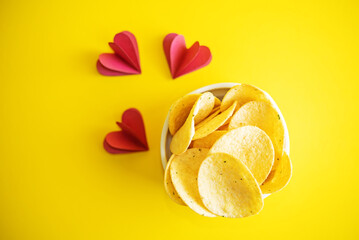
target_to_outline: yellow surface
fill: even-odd
[[[265,2],[243,1],[222,2],[178,1],[103,1],[61,1],[57,3],[28,1],[0,1],[0,239],[181,239],[317,239],[358,239],[359,194],[358,190],[359,152],[358,141],[359,63],[359,5],[357,1],[301,1]],[[281,109],[289,127],[293,176],[287,188],[265,200],[265,207],[259,215],[245,219],[204,218],[172,202],[165,193],[159,152],[160,132],[168,109],[173,101],[186,93],[205,85],[229,81],[243,82],[255,85],[270,93]],[[143,74],[137,76],[123,77],[105,77],[98,74],[95,65],[98,55],[103,52],[110,52],[107,42],[119,31],[131,30],[138,39]],[[205,68],[175,80],[171,79],[162,47],[163,37],[170,32],[183,33],[189,45],[198,39],[201,44],[209,46],[213,54],[213,61]],[[117,129],[115,121],[120,119],[122,112],[129,107],[136,107],[143,113],[151,151],[127,155],[109,155],[102,149],[102,140],[107,132]]]

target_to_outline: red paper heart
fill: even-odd
[[[123,113],[122,118],[122,123],[118,123],[122,130],[133,136],[140,141],[143,145],[147,147],[148,146],[146,136],[144,124],[140,111],[134,108],[130,108]]]
[[[110,153],[114,154],[127,153],[132,153],[136,151],[125,150],[117,149],[110,146],[106,141],[107,140],[104,140],[103,145],[105,150]]]
[[[123,113],[122,118],[122,122],[116,122],[121,129],[121,131],[110,132],[106,136],[103,144],[106,151],[110,153],[127,153],[139,151],[145,151],[149,149],[148,147],[145,130],[143,119],[140,112],[134,108],[130,108]]]
[[[184,36],[173,33],[169,33],[164,39],[163,46],[166,57],[171,73],[173,79],[207,66],[211,62],[212,56],[210,51],[208,47],[204,46],[200,46],[198,42],[195,42],[188,50],[186,47]]]
[[[137,42],[135,36],[131,33],[127,31],[123,31],[123,32],[116,34],[114,38],[114,42],[108,43],[114,52],[114,54],[110,53],[105,53],[100,55],[97,64],[97,68],[99,73],[103,75],[110,76],[118,76],[136,74],[141,74],[141,69],[139,59],[139,55]]]

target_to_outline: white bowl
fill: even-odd
[[[164,124],[162,131],[161,140],[161,144],[160,148],[161,152],[161,158],[163,169],[165,169],[167,162],[171,155],[170,148],[170,144],[172,137],[168,129],[168,125],[169,113],[168,114]],[[241,84],[239,83],[217,83],[219,84],[214,84],[203,87],[198,89],[191,92],[191,94],[196,93],[211,92],[215,96],[221,100],[224,96],[227,91],[232,87]],[[266,95],[271,102],[274,107],[278,112],[283,123],[284,127],[284,145],[283,149],[289,156],[289,136],[287,126],[283,116],[280,110],[275,102],[271,96],[263,90],[259,89]]]

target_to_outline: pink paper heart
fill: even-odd
[[[99,73],[106,76],[119,76],[128,75],[124,73],[123,72],[119,72],[111,70],[105,67],[101,64],[99,60],[98,60],[96,65]]]
[[[117,55],[108,53],[104,53],[99,56],[99,60],[101,64],[101,65],[110,70],[120,72],[124,74],[135,74],[139,72],[131,66],[120,57]]]
[[[176,75],[176,77],[182,76],[183,75],[194,71],[204,67],[208,65],[211,61],[212,57],[211,53],[208,47],[204,46],[199,46],[198,52],[197,52],[195,56],[191,61],[189,59],[188,62],[185,60],[183,61],[183,65],[181,65]]]
[[[167,61],[169,65],[172,77],[173,76],[175,76],[175,72],[178,65],[179,66],[184,55],[186,51],[186,46],[184,37],[182,35],[178,35],[174,33],[171,33],[166,36],[164,40],[163,45]]]
[[[120,33],[115,35],[114,39],[114,43],[108,43],[114,47],[113,50],[124,59],[132,65],[137,71],[141,72],[140,64],[139,59],[139,55],[137,41],[134,35],[128,31],[124,31]]]
[[[211,62],[212,56],[209,48],[204,46],[200,46],[198,42],[195,42],[188,50],[186,47],[184,37],[175,33],[171,33],[164,38],[163,45],[164,50],[168,64],[170,68],[171,74],[174,79],[183,75],[194,71],[204,67]]]
[[[114,42],[109,44],[115,53],[114,54],[108,53],[101,54],[97,63],[97,68],[99,73],[103,75],[110,76],[118,76],[136,74],[140,74],[141,72],[139,57],[138,47],[136,39],[134,35],[128,31],[124,31],[115,35]]]

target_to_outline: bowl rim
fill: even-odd
[[[167,135],[170,134],[168,129],[168,125],[169,115],[170,110],[169,109],[165,120],[165,121],[163,125],[161,136],[160,149],[161,159],[163,171],[166,167],[166,166],[168,159],[166,153],[166,149]],[[283,123],[285,140],[283,149],[289,156],[290,146],[289,135],[288,130],[285,119],[284,118],[278,106],[272,97],[265,91],[253,85],[250,85],[254,87],[255,87],[261,91],[263,92],[273,105],[274,107],[277,111]],[[208,85],[205,86],[197,89],[187,94],[192,94],[201,93],[218,89],[227,88],[229,89],[237,85],[240,85],[245,83],[226,82],[224,83],[219,83]],[[251,84],[246,84],[249,85]]]

